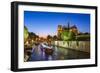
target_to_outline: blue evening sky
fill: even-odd
[[[79,31],[82,32],[90,32],[90,14],[86,14],[72,13],[67,13],[53,12],[40,12],[28,11],[24,11],[24,24],[28,29],[29,32],[33,32],[37,34],[38,35],[44,37],[42,36],[52,35],[56,35],[57,33],[57,26],[60,25],[67,25],[68,23],[69,22],[70,22],[70,26],[76,25]]]

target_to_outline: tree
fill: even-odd
[[[57,40],[58,38],[55,34],[53,37],[53,40]]]
[[[36,38],[36,34],[32,32],[29,32],[29,38],[31,39]]]
[[[24,26],[24,43],[26,41],[29,35],[28,30],[26,26]]]
[[[48,35],[47,38],[48,39],[52,39],[52,36]]]
[[[70,31],[69,34],[69,40],[75,40],[75,35],[76,37],[75,33]]]
[[[61,35],[61,39],[65,41],[70,40],[74,40],[75,38],[75,33],[74,33],[70,31],[66,30],[67,31],[63,31]]]
[[[63,31],[61,35],[61,39],[64,40],[64,41],[69,39],[68,35],[69,33],[69,31]]]

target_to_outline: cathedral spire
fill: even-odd
[[[70,28],[70,23],[69,21],[67,27],[69,31]]]

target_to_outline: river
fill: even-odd
[[[32,49],[32,52],[30,57],[28,61],[43,61],[56,60],[63,60],[76,59],[86,59],[90,58],[90,53],[79,51],[67,48],[60,47],[54,46],[53,47],[53,51],[52,55],[46,55],[44,51],[46,49],[42,48],[41,50],[41,45],[40,44],[36,46],[34,46],[36,47]]]

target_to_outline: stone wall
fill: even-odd
[[[86,52],[90,52],[90,41],[57,41],[53,42],[54,45],[67,48],[73,49]]]

